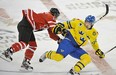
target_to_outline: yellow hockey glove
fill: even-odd
[[[104,58],[105,56],[105,55],[99,48],[98,51],[97,49],[95,53],[98,57],[99,55],[99,58]]]
[[[57,23],[55,27],[53,28],[52,32],[56,34],[60,34],[63,28],[64,28],[64,24],[62,23]]]

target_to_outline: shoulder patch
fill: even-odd
[[[96,34],[95,30],[92,34],[94,37]]]

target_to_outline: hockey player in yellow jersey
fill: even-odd
[[[48,51],[43,54],[40,58],[39,61],[42,62],[47,58],[52,60],[59,61],[60,61],[68,55],[70,55],[75,58],[79,60],[69,72],[71,75],[75,75],[73,74],[77,73],[79,74],[82,69],[88,64],[91,62],[91,58],[89,54],[84,50],[80,47],[83,46],[87,45],[87,44],[89,40],[92,46],[95,51],[95,54],[99,56],[100,58],[104,58],[105,56],[104,54],[99,47],[97,40],[98,33],[93,27],[93,26],[95,22],[95,17],[91,15],[88,15],[85,19],[85,21],[83,21],[79,19],[73,18],[72,20],[61,23],[56,23],[58,24],[54,27],[53,32],[56,34],[62,34],[65,38],[60,41],[59,44],[57,51]]]

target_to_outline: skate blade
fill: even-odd
[[[11,62],[12,60],[8,58],[7,58],[2,54],[1,53],[0,58],[8,62]]]
[[[73,74],[67,73],[67,75],[81,75],[79,74]]]
[[[32,72],[34,70],[32,69],[26,69],[22,67],[19,69],[21,72]]]

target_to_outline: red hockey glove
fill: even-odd
[[[63,40],[59,38],[57,41],[58,44]]]

